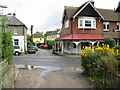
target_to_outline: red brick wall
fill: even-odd
[[[65,28],[65,21],[68,20],[68,18],[67,14],[65,14],[64,19],[64,24],[63,22],[62,27],[61,36],[63,36],[71,33],[71,21],[69,20],[69,27],[67,28]]]
[[[97,34],[96,33],[100,34],[105,33],[102,35],[108,36],[112,36],[110,37],[116,38],[120,36],[120,33],[112,31],[115,30],[116,30],[117,26],[117,22],[110,22],[110,31],[108,32],[104,32],[103,29],[103,22],[100,21],[98,17],[96,20],[96,29],[91,29],[93,30],[89,29],[85,29],[87,30],[81,29],[79,29],[78,26],[78,18],[76,18],[72,20],[72,27],[73,33],[90,33],[95,34],[93,33]],[[69,28],[64,28],[64,25],[62,25],[62,31],[61,35],[63,36],[64,35],[72,33],[71,32],[71,21],[69,21]],[[64,19],[67,20],[68,18],[66,14]]]
[[[101,33],[103,31],[101,31],[103,27],[101,26],[103,26],[99,21],[99,19],[96,19],[96,29],[79,29],[78,26],[78,18],[75,18],[73,21],[73,29],[74,33]]]

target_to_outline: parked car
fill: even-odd
[[[30,53],[34,53],[35,54],[36,53],[36,49],[35,46],[29,46],[28,49],[27,53],[28,51],[29,55]]]
[[[36,45],[35,47],[36,51],[38,51],[38,47]]]
[[[23,50],[19,47],[21,46],[14,46],[14,55],[18,55],[22,54]]]
[[[37,47],[40,48],[41,48],[45,45],[42,44]]]
[[[44,49],[48,49],[48,45],[44,45],[43,47]]]

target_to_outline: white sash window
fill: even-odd
[[[84,17],[78,19],[78,28],[89,29],[96,29],[96,19],[91,17],[85,17],[83,18]]]

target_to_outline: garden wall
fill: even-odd
[[[14,87],[15,83],[15,80],[18,74],[18,69],[13,65],[9,65],[3,69],[2,83],[2,88],[14,88],[15,86]]]

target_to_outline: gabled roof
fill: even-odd
[[[69,6],[66,6],[64,12],[65,15],[65,11],[68,17],[68,19],[75,18],[87,5],[91,5],[95,11],[99,14],[102,19],[108,21],[120,21],[118,17],[118,12],[117,14],[114,10],[106,9],[95,8],[95,6],[94,6],[89,2],[87,2],[83,4],[79,7],[75,7],[71,6],[73,7]],[[64,16],[63,14],[63,18],[64,20]],[[62,21],[63,23],[63,20]]]
[[[70,20],[71,16],[71,14],[72,16],[74,12],[75,13],[78,8],[78,7],[69,6],[65,6],[64,13],[63,14],[62,23],[64,18],[65,12]]]
[[[78,8],[77,13],[76,11],[72,17],[73,18],[75,18],[81,11],[85,9],[87,5],[91,5],[92,8],[97,12],[99,16],[101,16],[102,19],[104,19],[104,18],[97,10],[94,6],[90,1],[87,2],[83,4],[83,5]]]
[[[99,34],[68,34],[70,35],[65,35],[56,39],[57,40],[104,40],[106,38]]]
[[[18,19],[14,16],[7,16],[8,19],[7,24],[7,25],[12,26],[25,26],[27,28],[24,23],[23,23]]]
[[[117,12],[120,12],[120,0],[117,8],[115,11]]]

